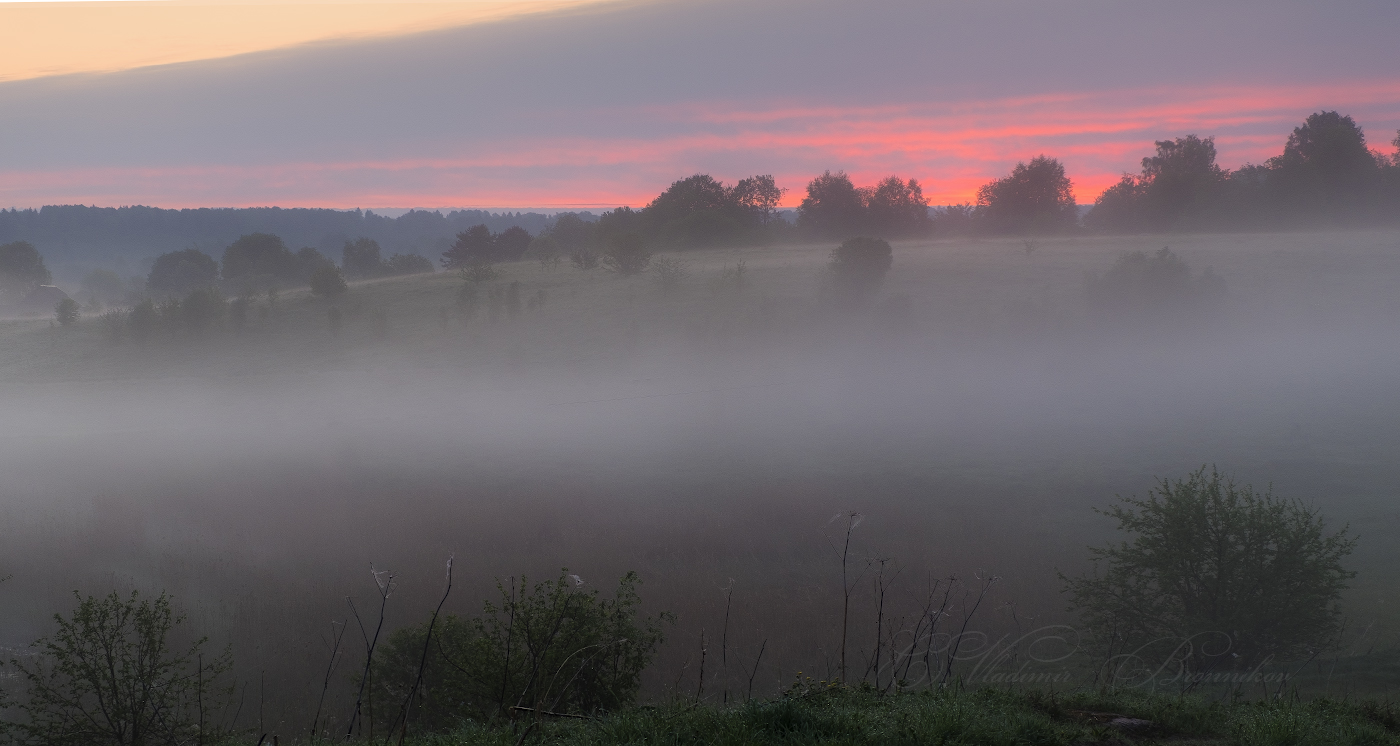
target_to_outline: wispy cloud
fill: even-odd
[[[571,136],[501,137],[462,144],[424,144],[421,157],[325,159],[283,162],[0,172],[0,203],[29,204],[40,202],[142,203],[175,206],[272,204],[318,206],[446,204],[494,206],[593,207],[643,204],[674,179],[702,170],[731,181],[753,173],[773,173],[789,191],[787,204],[797,204],[807,179],[825,169],[844,169],[863,184],[890,174],[919,178],[934,204],[970,201],[979,185],[1008,171],[1016,162],[1044,152],[1065,161],[1081,201],[1089,201],[1152,150],[1154,140],[1194,133],[1216,136],[1223,166],[1259,162],[1279,152],[1289,131],[1309,113],[1323,108],[1349,112],[1372,132],[1373,146],[1384,147],[1400,120],[1400,80],[1377,80],[1336,86],[1208,87],[1138,89],[994,99],[845,108],[788,100],[765,105],[712,101],[592,112],[591,116],[634,123],[625,132]]]

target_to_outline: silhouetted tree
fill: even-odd
[[[157,296],[180,296],[196,288],[212,286],[218,281],[219,271],[218,263],[210,256],[196,249],[192,248],[181,251],[167,253],[157,257],[147,278],[147,292]]]
[[[1156,155],[1142,159],[1142,170],[1139,176],[1125,175],[1122,180],[1100,195],[1084,221],[1091,227],[1102,230],[1129,232],[1170,230],[1180,226],[1191,217],[1210,210],[1214,201],[1220,198],[1220,187],[1228,174],[1216,164],[1214,138],[1200,138],[1194,135],[1156,142]]]
[[[868,222],[873,233],[888,237],[906,237],[926,234],[930,227],[927,201],[918,182],[912,178],[905,182],[896,176],[890,176],[880,182],[866,195]]]
[[[222,259],[222,273],[224,278],[230,280],[263,277],[292,281],[305,280],[304,276],[299,278],[301,267],[296,257],[286,246],[280,237],[267,233],[255,233],[242,236],[225,249]]]
[[[651,259],[652,254],[643,237],[637,233],[628,233],[617,237],[610,248],[601,259],[604,268],[621,275],[628,276],[638,274],[646,269]]]
[[[808,184],[805,196],[798,209],[797,225],[804,232],[812,236],[843,238],[861,232],[865,225],[866,212],[864,198],[843,170],[833,174],[827,170]]]
[[[978,190],[978,215],[987,230],[997,233],[1055,233],[1071,229],[1077,224],[1078,216],[1070,179],[1066,175],[1063,165],[1055,159],[1040,154],[1028,163],[1018,163],[1009,176],[986,184]]]
[[[494,236],[493,247],[494,261],[517,261],[523,258],[525,251],[529,247],[532,237],[529,232],[518,226],[509,228]]]
[[[772,175],[757,175],[740,180],[730,192],[731,199],[736,206],[760,224],[766,224],[778,219],[778,207],[786,190],[777,186]]]
[[[566,253],[570,253],[575,250],[589,245],[592,241],[594,225],[582,219],[575,213],[560,213],[555,218],[547,233],[555,239]]]
[[[36,286],[51,283],[51,275],[37,249],[27,241],[18,241],[0,245],[0,299],[9,301],[21,298]]]
[[[309,280],[310,291],[318,297],[329,298],[333,299],[347,291],[347,284],[339,269],[332,264],[326,263],[319,267],[312,275]]]
[[[495,261],[493,256],[495,236],[485,224],[479,224],[457,234],[455,242],[449,250],[443,253],[441,261],[445,268],[459,268],[472,263],[489,262]]]
[[[1275,189],[1282,193],[1278,196],[1292,209],[1333,211],[1339,208],[1358,207],[1358,199],[1376,186],[1378,162],[1366,145],[1364,133],[1351,117],[1325,111],[1312,114],[1291,133],[1282,154],[1268,161]]]
[[[385,268],[381,256],[381,248],[378,242],[372,239],[363,237],[345,243],[342,252],[342,266],[345,276],[354,279],[361,279],[374,277],[382,274]]]

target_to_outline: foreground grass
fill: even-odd
[[[895,744],[955,744],[998,746],[1101,744],[1145,744],[1269,746],[1381,746],[1400,743],[1400,713],[1388,705],[1330,700],[1222,703],[1194,697],[1136,694],[1052,694],[984,689],[881,696],[870,690],[820,689],[792,696],[726,708],[687,704],[635,708],[595,720],[553,720],[533,726],[529,719],[512,726],[467,725],[455,732],[408,739],[418,746],[511,746],[522,743],[587,746],[606,744]],[[1115,727],[1110,723],[1117,715],[1151,722],[1138,728]]]

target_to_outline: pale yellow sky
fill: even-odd
[[[0,2],[0,82],[71,73],[108,72],[130,68],[221,57],[320,41],[404,34],[583,4],[597,0],[374,0],[359,2],[336,0],[131,0],[91,2]]]

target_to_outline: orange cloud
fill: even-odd
[[[0,81],[28,79],[60,74],[109,72],[147,66],[217,58],[316,42],[400,35],[559,9],[597,0],[454,0],[418,1],[375,0],[348,2],[342,0],[275,2],[264,0],[162,0],[117,2],[0,2]]]
[[[1334,86],[1164,89],[1065,94],[995,100],[858,107],[783,105],[757,107],[717,101],[601,114],[646,125],[629,134],[502,139],[468,144],[424,147],[441,153],[420,158],[360,159],[261,164],[0,173],[0,200],[22,205],[43,202],[142,203],[171,206],[276,204],[334,207],[436,205],[499,207],[601,208],[644,204],[676,178],[703,171],[731,181],[753,173],[773,173],[788,190],[787,205],[799,202],[807,179],[825,169],[844,169],[863,185],[891,174],[918,178],[934,205],[972,201],[979,185],[1007,173],[1016,162],[1045,152],[1065,162],[1081,202],[1088,202],[1153,151],[1153,141],[1192,133],[1215,137],[1223,166],[1261,161],[1280,152],[1288,132],[1308,114],[1321,108],[1345,110],[1374,131],[1400,126],[1400,80]]]

